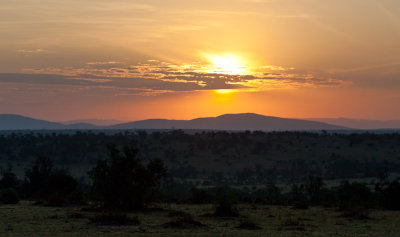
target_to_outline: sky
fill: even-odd
[[[395,0],[148,0],[0,0],[0,113],[11,113],[55,121],[95,118],[102,119],[137,120],[151,118],[186,119],[221,115],[227,113],[256,113],[273,116],[296,118],[344,117],[387,120],[400,118],[400,23],[400,1]]]

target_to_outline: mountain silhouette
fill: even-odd
[[[374,120],[360,119],[338,118],[309,118],[311,119],[306,119],[308,120],[321,122],[335,125],[339,126],[350,127],[354,129],[399,129],[400,127],[400,120]]]
[[[246,113],[244,114],[227,114],[216,117],[199,118],[191,120],[178,120],[156,119],[152,119],[126,123],[119,124],[107,127],[111,129],[189,129],[212,130],[228,130],[232,131],[239,130],[250,130],[273,131],[299,131],[322,130],[337,130],[348,129],[347,127],[332,125],[320,122],[297,119],[291,119],[267,116],[250,113]]]
[[[19,115],[9,114],[0,114],[0,130],[44,130],[84,129],[188,129],[211,130],[226,130],[233,131],[250,130],[273,131],[300,131],[323,130],[338,130],[347,129],[346,127],[333,125],[321,122],[312,121],[297,119],[291,119],[267,116],[250,113],[244,114],[227,114],[216,117],[199,118],[191,120],[178,120],[156,119],[151,119],[108,126],[98,126],[88,123],[84,123],[66,124],[35,119]]]
[[[11,114],[0,114],[0,130],[25,130],[32,129],[30,130],[50,129],[63,129],[65,125],[61,124],[62,123],[50,122],[48,121],[35,119],[19,115]]]
[[[0,130],[51,130],[74,129],[95,129],[99,127],[91,124],[86,123],[82,123],[70,124],[66,125],[61,123],[47,121],[43,120],[35,119],[24,116],[12,114],[0,114]]]

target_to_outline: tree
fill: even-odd
[[[29,169],[25,173],[25,184],[27,195],[31,197],[43,198],[46,194],[46,183],[52,171],[53,167],[53,163],[49,158],[44,156],[40,156],[34,161]]]
[[[48,157],[41,156],[36,159],[25,173],[25,187],[26,195],[41,201],[45,201],[46,205],[59,206],[80,203],[83,198],[81,187],[74,177],[71,176],[66,170],[54,169],[52,161]]]
[[[17,204],[19,201],[18,194],[16,190],[18,185],[18,180],[16,175],[12,171],[12,166],[10,165],[9,164],[7,169],[1,170],[0,175],[1,173],[0,186],[0,203],[9,204]]]
[[[79,184],[76,179],[67,172],[63,170],[58,171],[54,172],[48,177],[46,184],[46,191],[47,195],[46,195],[45,199],[48,205],[55,206],[60,206],[72,204],[80,204],[83,199],[83,195]]]
[[[161,160],[156,159],[151,161],[145,166],[137,156],[138,150],[133,148],[125,147],[123,154],[113,145],[109,146],[110,155],[109,159],[100,160],[94,168],[87,173],[92,180],[92,191],[93,199],[99,202],[104,208],[113,210],[117,209],[122,210],[143,209],[154,196],[154,191],[159,187],[162,180],[166,176],[167,170]]]
[[[8,165],[7,169],[1,170],[0,175],[1,173],[2,178],[0,180],[0,189],[2,188],[6,189],[11,188],[16,189],[18,185],[18,180],[16,175],[12,170],[12,166],[10,165]]]
[[[309,176],[305,181],[305,182],[304,186],[309,198],[312,203],[317,204],[321,201],[321,197],[322,189],[324,185],[324,183],[321,177],[311,176]]]
[[[384,198],[384,207],[390,210],[400,210],[400,201],[399,203],[400,197],[400,183],[397,179],[396,181],[391,182],[386,189],[383,190]]]

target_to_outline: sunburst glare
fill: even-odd
[[[244,59],[237,55],[232,53],[226,53],[222,54],[205,54],[206,59],[211,63],[210,67],[207,72],[212,73],[216,73],[234,75],[242,75],[247,73],[247,67],[245,64]]]

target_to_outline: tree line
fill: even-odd
[[[299,132],[222,132],[207,132],[187,133],[180,130],[156,131],[152,132],[140,131],[117,132],[110,134],[90,132],[62,133],[14,133],[6,135],[0,135],[0,159],[2,163],[10,162],[15,165],[30,162],[41,156],[49,156],[55,165],[78,165],[90,167],[96,164],[98,160],[106,158],[108,154],[107,144],[114,143],[120,150],[125,146],[134,146],[140,149],[138,154],[146,163],[153,157],[160,157],[169,169],[171,175],[182,180],[189,179],[214,185],[264,185],[276,182],[298,182],[309,176],[319,176],[326,180],[331,179],[344,179],[370,177],[375,177],[385,170],[392,173],[400,173],[400,134],[396,133],[388,134],[373,134],[369,133],[351,134],[342,134]]]
[[[90,205],[94,208],[104,210],[143,210],[151,203],[189,203],[196,204],[211,203],[218,204],[224,208],[237,203],[245,203],[292,206],[296,208],[307,208],[314,205],[340,208],[347,215],[365,217],[368,209],[379,209],[400,210],[400,180],[389,181],[387,175],[383,174],[372,188],[362,183],[343,181],[339,186],[327,187],[323,179],[317,176],[310,176],[299,182],[293,183],[287,191],[273,183],[267,185],[263,188],[249,188],[241,189],[227,186],[202,188],[186,182],[178,181],[169,175],[168,169],[161,159],[152,159],[145,161],[139,158],[137,149],[126,146],[122,151],[114,145],[108,145],[109,156],[105,159],[101,159],[88,171],[89,183],[80,182],[65,170],[56,168],[48,157],[41,156],[36,159],[25,172],[24,180],[19,180],[10,167],[1,170],[0,181],[0,203],[7,204],[16,204],[21,199],[34,200],[37,204],[54,206],[77,205]]]

